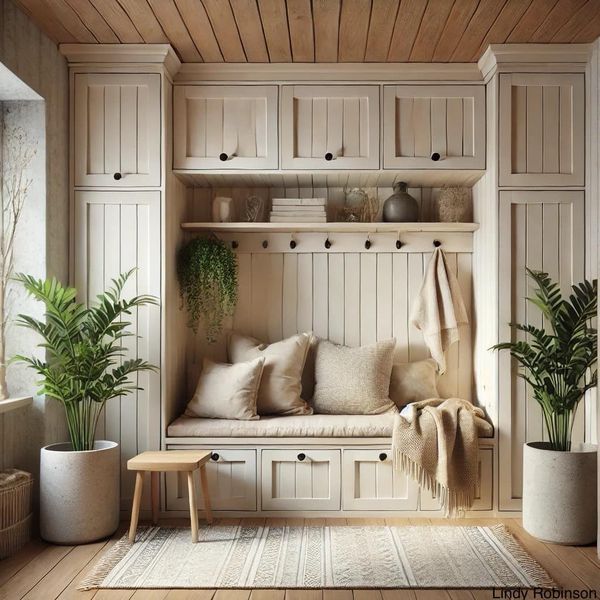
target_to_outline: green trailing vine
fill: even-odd
[[[237,261],[234,253],[222,240],[213,237],[209,238],[196,238],[191,240],[178,252],[177,269],[181,296],[186,306],[189,317],[188,324],[196,333],[201,322],[204,327],[207,341],[214,342],[221,332],[225,318],[233,315],[237,302],[238,281],[237,276]]]

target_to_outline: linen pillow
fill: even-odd
[[[361,347],[348,347],[334,344],[323,339],[318,342],[315,360],[315,385],[313,401],[313,407],[316,413],[327,414],[379,414],[395,408],[389,396],[390,377],[392,368],[395,339],[392,339]]]
[[[437,364],[435,360],[431,358],[410,363],[397,363],[393,365],[390,384],[390,397],[399,408],[401,408],[410,403],[432,398],[439,398],[439,393],[437,389]]]
[[[308,350],[310,335],[305,333],[297,334],[279,342],[270,344],[262,343],[254,338],[235,333],[230,333],[228,341],[228,350],[229,360],[233,363],[250,360],[259,357],[264,357],[265,363],[262,377],[258,393],[257,406],[259,415],[305,415],[312,414],[312,410],[301,397],[301,379]]]
[[[257,402],[257,396],[265,361],[264,357],[259,357],[247,362],[240,362],[236,364],[219,364],[204,357],[202,370],[194,396],[188,404],[185,412],[186,416],[242,420],[254,420],[259,418],[256,408]]]

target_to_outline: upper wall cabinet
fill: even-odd
[[[384,86],[384,169],[485,169],[485,86],[401,85],[397,86]]]
[[[76,186],[108,186],[113,187],[160,186],[161,129],[160,106],[160,74],[84,74],[76,73],[74,78],[74,181]]]
[[[584,186],[584,150],[585,144],[584,121],[585,117],[584,74],[501,74],[500,79],[500,143],[499,182],[501,186]]]
[[[281,106],[282,169],[379,169],[379,88],[375,86],[300,86],[283,86]]]
[[[191,170],[208,169],[274,169],[278,168],[277,113],[277,86],[175,86],[174,97],[174,168]]]

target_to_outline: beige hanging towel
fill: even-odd
[[[412,309],[411,322],[417,328],[422,331],[425,342],[432,356],[438,364],[440,374],[446,371],[445,351],[460,338],[460,327],[468,324],[468,317],[458,282],[455,275],[449,267],[443,252],[438,246],[434,252],[427,266],[423,282]]]

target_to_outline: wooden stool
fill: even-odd
[[[211,451],[177,450],[171,451],[146,451],[130,459],[127,464],[128,470],[136,471],[136,479],[129,533],[129,541],[133,543],[135,539],[142,495],[145,472],[151,472],[151,488],[152,522],[156,525],[158,520],[159,504],[159,472],[187,472],[192,542],[196,544],[198,537],[198,518],[196,498],[193,474],[196,469],[200,469],[200,478],[204,502],[204,506],[207,522],[212,523],[208,484],[205,466],[211,456]]]

